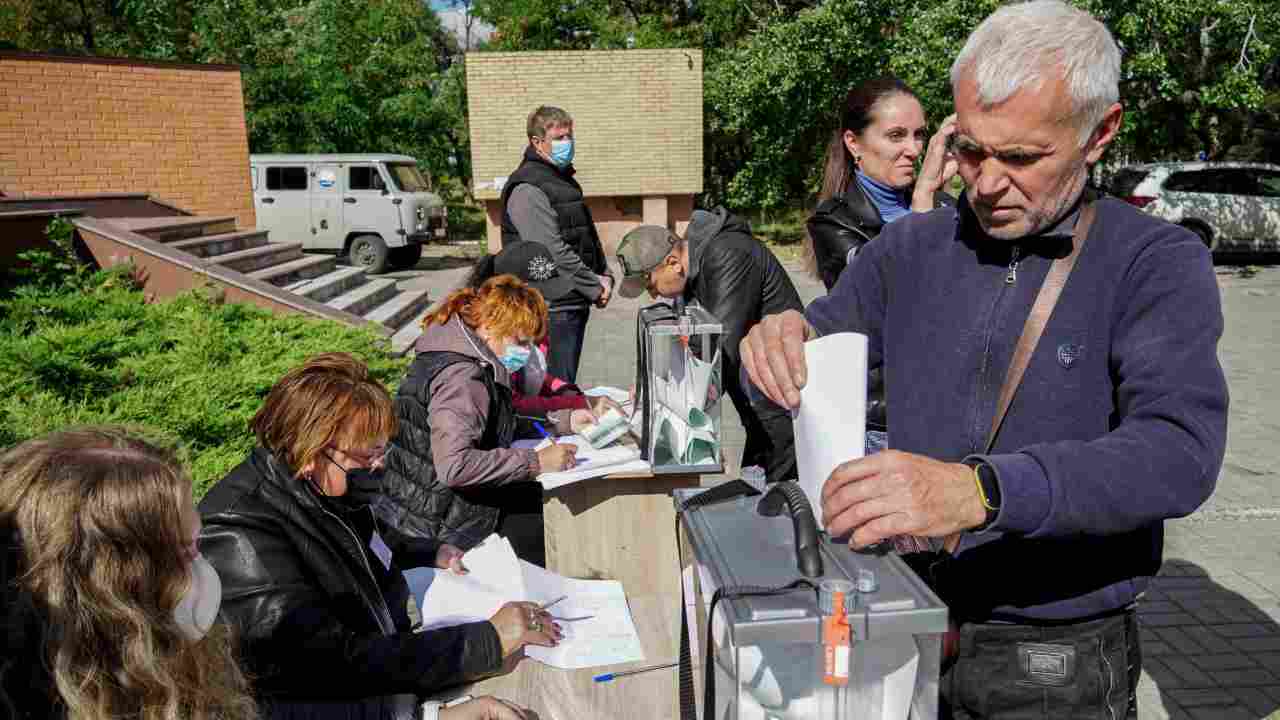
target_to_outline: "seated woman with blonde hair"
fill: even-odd
[[[245,678],[235,662],[227,628],[214,624],[221,597],[218,575],[195,549],[200,522],[193,503],[190,479],[172,452],[114,428],[87,428],[57,432],[18,445],[0,456],[0,633],[4,640],[0,660],[0,717],[29,718],[65,717],[86,720],[232,719],[257,717]]]
[[[553,646],[561,635],[547,612],[532,603],[507,603],[489,620],[414,633],[407,610],[408,590],[402,570],[423,565],[461,570],[459,549],[429,538],[407,539],[375,517],[370,504],[381,495],[383,449],[398,425],[391,398],[362,362],[342,352],[316,356],[286,374],[273,386],[251,424],[259,443],[246,460],[212,488],[199,505],[204,524],[199,546],[223,578],[223,612],[242,638],[242,653],[254,681],[254,693],[267,718],[424,718],[421,697],[499,670],[503,661],[529,643]],[[482,698],[430,713],[446,720],[507,720],[525,717],[523,710],[491,698]]]
[[[589,410],[558,410],[543,418],[523,418],[514,412],[511,376],[529,362],[533,345],[548,333],[548,308],[541,294],[513,275],[497,275],[478,285],[453,291],[423,322],[424,331],[415,347],[417,354],[397,392],[396,407],[400,425],[387,455],[387,497],[375,507],[382,517],[410,536],[439,539],[467,550],[495,532],[508,538],[519,558],[541,566],[545,564],[541,487],[535,479],[542,472],[566,470],[574,465],[576,449],[571,443],[551,444],[540,450],[510,447],[517,436],[538,437],[532,421],[546,420],[543,429],[565,435],[594,420]]]

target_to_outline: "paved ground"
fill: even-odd
[[[1144,657],[1143,681],[1140,687],[1140,719],[1151,720],[1170,718],[1257,719],[1280,716],[1280,548],[1276,541],[1280,536],[1280,406],[1272,389],[1280,379],[1280,365],[1272,357],[1280,348],[1280,268],[1264,268],[1254,277],[1244,278],[1231,266],[1218,269],[1227,326],[1220,354],[1231,388],[1231,415],[1226,459],[1217,490],[1209,502],[1191,517],[1166,523],[1165,565],[1141,608]],[[592,315],[579,380],[583,385],[604,384],[627,387],[635,380],[634,321],[642,300],[620,300]],[[441,268],[400,273],[403,287],[426,285],[440,298],[464,279],[467,268],[428,258],[421,267]],[[742,444],[742,431],[731,405],[725,404],[725,450],[734,473]],[[806,302],[822,293],[821,285],[793,268],[791,274]]]

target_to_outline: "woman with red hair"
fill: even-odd
[[[395,403],[400,426],[387,450],[384,496],[374,506],[379,515],[407,536],[432,538],[467,550],[495,531],[508,538],[519,557],[539,565],[544,564],[541,486],[535,480],[539,473],[569,469],[575,462],[575,446],[555,443],[541,450],[511,448],[516,436],[537,437],[529,418],[517,417],[513,406],[511,376],[527,364],[533,345],[547,335],[548,308],[541,294],[512,275],[498,275],[473,288],[467,286],[452,293],[423,321],[424,331],[415,348],[417,355],[398,391]],[[544,427],[565,434],[593,419],[586,409],[551,412]]]

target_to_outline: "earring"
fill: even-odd
[[[856,165],[860,164],[861,156],[854,153],[853,157],[853,161],[855,165]]]

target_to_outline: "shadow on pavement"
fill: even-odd
[[[1280,710],[1280,624],[1248,598],[1215,582],[1203,568],[1187,560],[1169,559],[1139,606],[1144,678],[1139,687],[1139,718],[1199,718],[1261,720]]]

